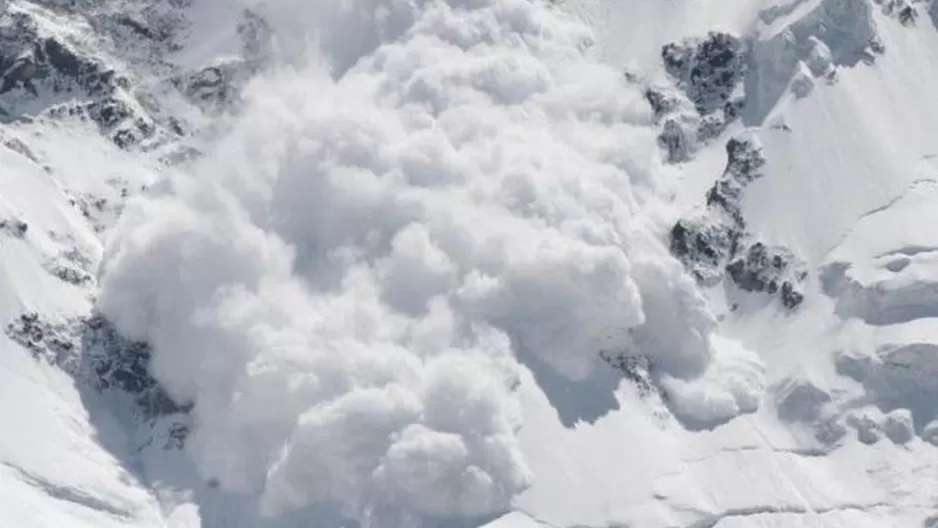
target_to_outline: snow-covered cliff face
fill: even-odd
[[[644,0],[356,0],[345,2],[163,0],[155,2],[11,0],[0,8],[0,413],[1,526],[331,527],[516,526],[938,526],[938,332],[933,269],[934,137],[938,137],[938,3],[883,0],[648,1]]]

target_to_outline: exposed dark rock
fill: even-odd
[[[104,129],[109,131],[122,122],[132,117],[134,113],[126,102],[114,97],[108,97],[101,100],[95,101],[88,106],[88,115]]]
[[[761,169],[765,166],[766,160],[763,154],[761,147],[755,144],[751,141],[734,138],[729,140],[726,146],[726,151],[728,159],[725,175],[731,176],[735,180],[739,182],[743,185],[747,185],[762,176]]]
[[[96,376],[96,388],[100,390],[117,389],[132,394],[145,413],[151,416],[180,412],[182,407],[173,402],[150,375],[148,370],[151,352],[148,344],[124,339],[102,316],[96,315],[85,321],[82,339],[82,347],[88,362]]]
[[[641,355],[634,355],[603,350],[599,353],[600,357],[608,364],[620,372],[622,376],[631,382],[636,388],[641,396],[647,396],[657,393],[657,389],[655,384],[651,377],[651,364],[647,356]]]
[[[779,294],[784,305],[788,308],[794,308],[803,301],[803,295],[797,291],[795,284],[805,280],[807,272],[790,251],[781,247],[770,247],[760,242],[756,242],[749,247],[745,255],[734,259],[726,268],[727,273],[731,279],[740,289],[750,292],[763,292],[774,295]]]
[[[741,230],[745,229],[745,222],[740,208],[742,196],[745,187],[763,175],[762,170],[766,161],[762,152],[761,147],[748,140],[733,138],[726,144],[727,165],[722,176],[708,191],[706,197],[706,206],[718,208],[731,218],[736,229]]]
[[[107,34],[119,41],[140,47],[152,46],[153,50],[174,51],[181,49],[180,39],[191,26],[184,12],[191,4],[191,0],[153,0],[141,5],[126,5],[100,13],[92,22],[100,33]]]
[[[687,161],[691,158],[696,149],[696,141],[697,139],[696,128],[692,122],[675,117],[666,119],[657,139],[659,146],[665,151],[668,161],[672,163]]]
[[[735,179],[720,179],[709,189],[706,195],[706,202],[707,206],[717,208],[722,210],[733,220],[733,224],[739,228],[745,227],[745,222],[740,209],[740,202],[743,191],[743,185]]]
[[[69,198],[69,203],[80,211],[82,215],[89,223],[96,233],[104,233],[116,220],[122,211],[126,196],[119,196],[125,192],[122,188],[117,194],[109,197],[88,193],[72,193]],[[129,190],[125,193],[129,194]]]
[[[33,0],[47,9],[5,11],[0,19],[0,115],[7,121],[30,121],[36,118],[68,118],[87,119],[96,123],[103,134],[123,149],[136,148],[159,152],[159,159],[174,160],[169,153],[181,137],[201,127],[198,113],[187,113],[190,121],[184,122],[152,94],[175,88],[203,111],[210,114],[232,111],[247,80],[261,68],[271,49],[272,30],[264,18],[252,10],[244,10],[236,28],[242,42],[241,54],[223,63],[185,71],[168,59],[168,54],[181,47],[192,28],[188,11],[192,0],[153,0],[149,2],[103,3],[90,0]],[[80,31],[85,27],[100,39],[90,46],[67,31],[54,31],[54,27],[64,23]],[[148,73],[143,76],[135,75],[136,68],[142,66]]]
[[[901,24],[905,26],[909,26],[914,25],[918,17],[918,12],[915,7],[908,5],[901,9],[898,13],[897,17]]]
[[[25,348],[38,360],[43,360],[49,363],[60,367],[71,375],[77,372],[78,362],[78,352],[73,337],[66,326],[52,324],[42,319],[37,312],[28,312],[22,314],[7,325],[4,331],[8,337]]]
[[[912,0],[912,3],[908,0],[874,0],[874,3],[880,5],[881,10],[884,15],[896,18],[903,26],[911,26],[915,24],[919,14],[917,8],[911,4],[921,0]]]
[[[783,305],[787,308],[793,309],[802,303],[804,299],[804,295],[799,291],[796,290],[796,286],[791,280],[783,282],[780,294]],[[805,279],[807,275],[802,275],[799,280],[799,282]]]
[[[45,264],[45,269],[51,274],[63,281],[78,286],[85,286],[94,282],[94,279],[90,273],[68,262],[53,260]]]
[[[135,19],[132,15],[120,15],[115,20],[118,25],[125,27],[142,38],[154,40],[162,40],[168,37],[166,34],[162,34],[156,30],[150,27],[143,21]]]
[[[764,293],[777,296],[786,308],[793,309],[804,300],[800,288],[807,275],[804,265],[786,248],[767,246],[761,242],[751,242],[752,237],[746,230],[746,224],[741,207],[744,191],[749,184],[762,177],[766,160],[759,145],[750,140],[733,138],[726,144],[727,164],[722,175],[706,193],[706,211],[696,217],[680,219],[670,232],[670,247],[672,254],[680,260],[697,281],[705,285],[713,285],[726,276],[743,291]]]
[[[3,73],[2,79],[0,79],[0,94],[6,93],[18,86],[24,89],[35,96],[38,92],[32,80],[36,73],[37,69],[35,59],[30,55],[24,55],[13,60]]]
[[[20,238],[26,237],[29,227],[28,223],[18,219],[0,219],[0,233],[6,233],[15,237]]]
[[[661,55],[667,71],[694,104],[700,114],[704,115],[717,111],[724,111],[728,105],[736,106],[733,95],[746,73],[745,46],[740,39],[727,33],[711,32],[705,38],[698,40],[689,40],[679,43],[669,43],[662,48]]]
[[[58,118],[68,117],[88,119],[99,125],[102,133],[122,148],[158,148],[175,140],[188,128],[162,108],[151,95],[153,87],[134,75],[134,65],[145,64],[149,72],[170,77],[179,69],[164,60],[165,53],[172,50],[188,28],[185,12],[190,0],[157,0],[145,3],[116,6],[98,3],[94,5],[79,0],[66,5],[59,2],[41,2],[63,20],[46,19],[46,12],[21,10],[6,12],[0,22],[0,71],[5,72],[0,87],[0,105],[9,120],[29,120],[32,116]],[[87,47],[81,40],[70,38],[66,32],[49,31],[64,20],[79,27],[86,25],[106,40]]]
[[[673,79],[681,93],[670,93],[664,88],[647,88],[645,94],[658,122],[663,122],[659,143],[665,151],[670,162],[681,162],[690,159],[701,143],[705,143],[717,137],[740,115],[744,102],[741,90],[746,71],[746,47],[740,38],[724,33],[712,32],[702,39],[690,39],[677,43],[669,43],[662,48],[661,55],[667,72]]]
[[[130,86],[126,78],[121,79],[115,71],[103,63],[89,56],[82,54],[67,44],[55,38],[48,37],[42,40],[41,46],[37,50],[37,58],[43,67],[41,74],[54,91],[58,92],[82,89],[91,95],[105,95],[113,93],[116,89]]]
[[[98,57],[79,49],[59,36],[47,33],[37,15],[24,12],[6,13],[10,19],[0,26],[0,64],[5,71],[0,93],[11,92],[20,87],[27,93],[15,96],[21,99],[27,95],[34,97],[42,96],[49,104],[45,112],[50,117],[76,117],[89,119],[98,124],[104,134],[109,136],[123,147],[132,143],[124,140],[115,132],[118,127],[133,128],[137,137],[151,137],[156,130],[151,119],[143,113],[139,106],[132,103],[131,82],[127,75],[119,72]],[[134,126],[140,122],[148,123],[148,127]]]
[[[0,143],[7,148],[22,155],[38,165],[40,161],[29,146],[21,140],[15,137],[8,137],[4,135],[2,130],[0,130]]]
[[[680,100],[676,95],[663,90],[649,87],[644,90],[644,96],[650,105],[656,118],[659,119],[677,110],[681,104]]]
[[[188,426],[174,418],[189,412],[191,405],[176,403],[149,373],[150,347],[145,343],[123,338],[106,319],[99,315],[58,324],[45,320],[35,312],[23,313],[6,326],[5,333],[32,354],[34,358],[58,367],[73,377],[80,388],[103,392],[116,392],[130,397],[138,411],[137,417],[143,422],[154,424],[160,419],[171,418],[165,425],[165,448],[181,447],[188,432]]]
[[[735,255],[741,242],[742,232],[725,223],[709,221],[704,217],[696,219],[680,219],[671,230],[671,251],[685,266],[698,282],[709,285],[718,280],[728,259]]]

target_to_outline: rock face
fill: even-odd
[[[702,39],[691,39],[665,45],[660,53],[666,70],[678,90],[665,87],[649,87],[646,91],[646,96],[661,127],[658,141],[670,162],[680,162],[690,160],[701,145],[718,136],[738,115],[744,103],[742,84],[747,70],[746,61],[747,54],[746,45],[741,39],[726,33],[712,32]]]
[[[766,163],[761,148],[754,140],[733,138],[726,145],[727,164],[723,174],[707,192],[705,209],[690,217],[680,219],[671,230],[670,250],[700,283],[711,287],[727,276],[739,289],[749,292],[760,292],[778,297],[786,308],[793,309],[803,302],[802,284],[807,277],[806,267],[787,248],[770,246],[756,240],[748,231],[741,207],[741,202],[746,186],[763,176],[761,170]]]
[[[788,308],[794,308],[800,304],[804,298],[803,294],[796,290],[798,284],[806,278],[807,272],[803,269],[796,270],[793,279],[788,278],[789,267],[793,262],[797,262],[794,255],[784,247],[768,247],[759,241],[750,246],[746,254],[735,259],[726,267],[726,272],[734,283],[743,290],[750,292],[763,292],[774,295],[778,294],[783,305]]]
[[[722,222],[709,222],[705,215],[695,218],[685,218],[678,221],[672,229],[670,246],[673,254],[681,260],[696,279],[706,285],[712,285],[722,277],[720,270],[730,256],[737,253],[743,233]]]
[[[893,17],[899,21],[903,26],[914,26],[919,16],[919,9],[915,4],[919,2],[905,0],[873,0],[880,8],[882,13],[887,16]]]
[[[8,218],[4,219],[0,219],[0,234],[5,234],[19,238],[25,237],[28,231],[29,225],[24,221],[13,218]]]
[[[149,373],[149,365],[151,353],[148,343],[128,340],[119,335],[112,325],[100,315],[94,315],[82,322],[81,348],[84,360],[93,374],[94,386],[99,390],[119,390],[131,395],[139,406],[145,418],[150,419],[165,415],[187,412],[189,405],[180,405],[172,400]]]
[[[102,132],[124,149],[155,138],[161,126],[143,107],[134,95],[133,80],[129,72],[115,68],[95,53],[82,48],[62,34],[50,30],[52,14],[38,8],[30,10],[10,8],[0,16],[0,64],[4,70],[0,95],[0,107],[13,120],[29,117],[68,117],[88,119],[97,124]],[[70,22],[80,29],[86,22],[76,17]]]
[[[242,40],[242,55],[217,64],[207,64],[201,68],[183,67],[167,61],[168,53],[179,49],[189,27],[185,12],[192,0],[158,0],[154,2],[128,2],[117,5],[75,1],[66,6],[57,1],[16,2],[0,13],[0,118],[10,122],[41,118],[66,118],[90,120],[120,148],[156,149],[189,134],[196,125],[184,122],[179,115],[164,108],[156,101],[172,99],[173,95],[156,98],[155,93],[170,90],[202,110],[215,113],[229,110],[246,78],[255,71],[267,50],[270,33],[263,19],[251,11],[244,11],[238,30]],[[99,40],[91,42],[81,35],[93,35]]]
[[[101,243],[121,213],[127,199],[147,189],[145,174],[122,174],[123,156],[113,168],[115,174],[96,174],[88,182],[63,178],[56,164],[65,157],[52,156],[41,139],[47,127],[85,122],[119,148],[156,162],[173,163],[199,154],[190,144],[218,114],[236,110],[242,85],[259,69],[269,50],[270,30],[262,16],[245,10],[231,30],[235,49],[223,60],[177,62],[173,53],[181,50],[192,28],[187,14],[192,0],[127,0],[119,2],[92,0],[0,0],[0,150],[54,182],[55,197],[46,205],[62,214],[54,223],[35,216],[36,208],[17,203],[0,205],[0,244],[24,250],[40,266],[37,280],[63,295],[73,295],[78,305],[93,301]],[[124,338],[100,315],[53,319],[33,311],[0,322],[7,336],[39,361],[56,366],[74,379],[77,392],[114,402],[118,413],[128,412],[141,428],[135,442],[181,448],[189,430],[189,403],[174,401],[149,373],[150,346]],[[93,143],[93,157],[105,150],[105,157],[112,155],[110,145]]]
[[[120,149],[143,151],[140,155],[166,160],[162,152],[174,153],[206,122],[204,112],[233,111],[242,77],[257,69],[269,35],[260,16],[245,13],[237,33],[242,34],[244,53],[223,63],[178,65],[171,62],[171,52],[178,51],[189,29],[187,10],[191,0],[103,2],[96,0],[18,0],[0,3],[0,149],[41,169],[36,173],[54,180],[63,220],[51,230],[49,223],[33,216],[35,208],[15,204],[0,211],[0,244],[14,245],[30,253],[49,277],[38,279],[82,301],[93,299],[100,246],[93,235],[103,238],[119,216],[127,199],[147,188],[132,176],[103,174],[88,183],[61,178],[54,167],[56,158],[33,140],[44,132],[44,126],[78,121],[88,123]],[[188,404],[173,401],[149,373],[150,346],[122,338],[105,319],[96,315],[56,321],[29,311],[1,324],[7,336],[38,360],[56,366],[74,378],[78,392],[114,399],[148,430],[144,443],[163,437],[167,446],[180,447],[186,438]],[[110,152],[106,144],[93,147]]]
[[[738,37],[723,32],[711,32],[705,38],[698,40],[687,40],[680,43],[671,43],[664,46],[661,53],[662,59],[666,69],[694,105],[701,116],[705,116],[715,112],[722,112],[732,119],[743,102],[738,93],[738,86],[746,74],[745,45]]]
[[[740,118],[748,125],[761,125],[786,93],[791,92],[797,97],[805,97],[811,92],[816,81],[834,82],[839,67],[872,62],[885,51],[873,20],[873,5],[867,0],[821,0],[808,13],[797,7],[798,3],[782,3],[762,11],[760,17],[766,28],[762,35],[742,37],[723,32],[710,32],[705,36],[669,43],[661,49],[661,60],[675,87],[650,87],[647,96],[660,126],[659,142],[671,163],[690,160],[697,150],[721,134],[731,122]],[[915,25],[920,8],[907,0],[875,0],[883,12],[907,26]],[[933,1],[930,14],[938,21],[938,12]]]
[[[795,13],[794,5],[781,5],[764,10],[760,18],[769,28],[762,37],[743,38],[724,32],[710,32],[706,36],[669,43],[662,48],[661,56],[664,67],[678,91],[674,93],[666,87],[651,87],[649,98],[661,127],[660,142],[671,162],[687,161],[701,145],[721,134],[731,122],[741,117],[747,124],[760,126],[787,90],[802,98],[811,90],[815,79],[834,80],[838,67],[873,61],[877,55],[885,51],[872,18],[873,8],[867,0],[822,0],[808,13]],[[918,16],[918,8],[905,0],[877,0],[883,12],[905,25],[913,25]],[[933,20],[938,12],[932,7]]]
[[[149,373],[150,349],[146,343],[131,341],[120,336],[109,322],[99,315],[63,324],[53,324],[45,320],[37,313],[30,312],[22,314],[6,326],[5,334],[31,352],[35,358],[60,367],[84,385],[100,392],[115,391],[129,396],[136,404],[143,422],[165,416],[183,413],[189,410],[189,405],[180,405],[172,400]]]

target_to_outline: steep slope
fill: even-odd
[[[933,166],[938,4],[897,0],[561,1],[496,0],[215,3],[202,1],[120,2],[12,0],[0,12],[0,322],[0,423],[9,424],[0,440],[0,526],[193,526],[551,527],[938,526],[938,458],[938,319],[933,258],[938,246],[928,226],[938,193]]]
[[[162,433],[135,438],[134,429],[146,420],[130,392],[147,390],[146,374],[106,349],[120,342],[90,318],[97,286],[96,273],[105,239],[127,199],[139,194],[168,170],[157,159],[172,159],[192,149],[179,136],[198,125],[200,113],[183,104],[189,93],[161,93],[157,105],[158,75],[168,84],[185,68],[165,68],[149,57],[167,44],[165,40],[134,25],[131,4],[113,16],[81,4],[66,10],[52,2],[14,2],[4,5],[0,18],[0,58],[4,72],[0,109],[0,313],[5,331],[0,337],[3,437],[0,458],[4,496],[0,524],[7,526],[179,526],[181,521],[163,511],[152,487],[139,473],[138,448]]]
[[[541,497],[535,483],[529,507],[540,520],[558,525],[618,522],[668,526],[927,526],[934,522],[934,392],[929,381],[936,357],[931,352],[934,296],[928,267],[932,169],[930,165],[935,105],[927,87],[935,63],[935,27],[926,16],[928,5],[804,2],[771,7],[746,21],[746,10],[709,9],[726,17],[689,28],[683,15],[708,6],[674,1],[659,9],[684,11],[661,19],[671,40],[705,39],[710,31],[726,31],[743,39],[745,73],[739,82],[746,98],[740,120],[715,139],[698,140],[691,160],[677,166],[683,180],[677,203],[717,203],[718,212],[690,213],[694,223],[704,222],[704,231],[680,230],[680,253],[692,270],[715,270],[716,277],[702,277],[714,307],[725,306],[721,330],[759,353],[766,366],[768,388],[759,413],[706,433],[651,433],[651,440],[631,440],[643,426],[640,419],[609,416],[584,430],[617,427],[616,448],[598,440],[565,447],[563,453],[604,453],[603,469],[621,459],[618,478],[607,495],[585,484],[595,474],[587,462],[565,464],[553,470]],[[755,289],[740,282],[726,254],[754,239],[805,262],[804,304],[791,311],[769,297],[745,291],[767,289],[771,274]],[[735,206],[728,208],[708,188],[727,196],[719,178],[727,158],[722,147],[746,125],[745,141],[761,146],[759,177],[729,193]],[[626,51],[634,28],[629,18],[610,17],[607,10],[642,8],[624,3],[590,6],[593,20],[603,20],[605,54],[626,64],[652,60]],[[637,445],[651,445],[661,459],[644,466],[625,457]],[[669,82],[652,68],[645,69],[652,86]],[[551,468],[559,465],[545,452],[544,464]],[[853,52],[860,60],[843,59]]]

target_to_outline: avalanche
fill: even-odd
[[[926,2],[854,0],[613,1],[447,0],[249,1],[220,5],[202,0],[110,3],[13,0],[0,11],[0,70],[17,73],[0,100],[0,365],[0,422],[12,425],[0,442],[0,524],[20,526],[338,527],[521,526],[933,526],[938,520],[934,457],[938,432],[934,243],[927,225],[936,193],[930,138],[935,137],[938,36]]]

